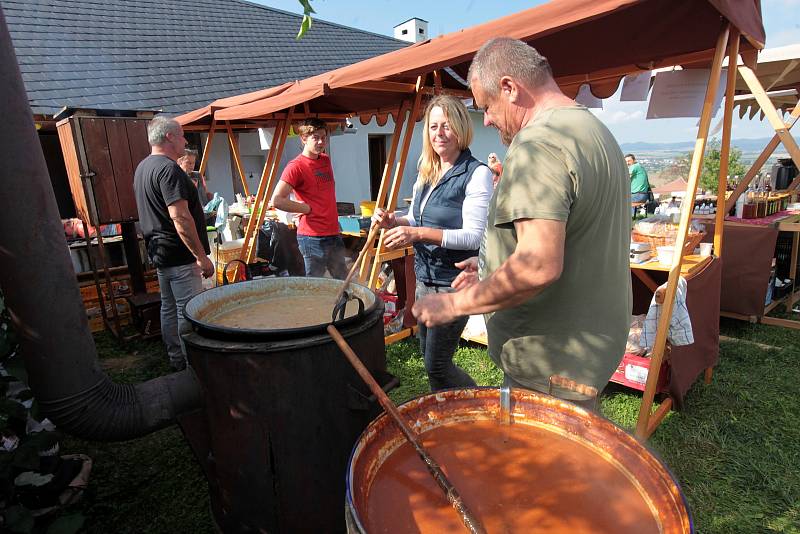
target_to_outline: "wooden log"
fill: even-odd
[[[255,245],[256,241],[253,237],[255,230],[259,228],[263,223],[269,201],[271,197],[273,186],[277,172],[280,166],[280,159],[283,152],[288,134],[291,128],[292,113],[290,109],[276,147],[275,142],[275,138],[273,138],[273,147],[275,154],[272,166],[265,185],[264,184],[265,194],[260,205],[254,206],[254,213],[250,216],[256,220],[247,248],[243,246],[242,253],[245,263],[251,263],[255,258]]]
[[[376,201],[376,208],[385,208],[385,202],[388,196],[389,178],[392,169],[395,163],[396,154],[404,123],[406,112],[410,110],[411,102],[407,100],[402,104],[398,113],[392,138],[392,141],[386,163],[384,167],[378,194]],[[359,281],[364,282],[368,272],[371,272],[370,263],[372,256],[368,254],[362,262],[359,268]],[[373,248],[374,239],[368,240],[367,247],[369,253]]]
[[[399,190],[415,125],[416,119],[420,109],[424,77],[420,75],[417,80],[417,91],[411,111],[405,127],[405,133],[402,147],[395,171],[392,184],[392,189],[386,205],[388,209],[393,211],[396,204]],[[375,289],[381,264],[379,260],[380,254],[384,248],[385,231],[381,231],[378,242],[377,251],[371,270],[368,287]]]
[[[788,130],[780,115],[772,104],[772,102],[753,71],[748,67],[743,65],[738,67],[739,73],[745,82],[761,108],[765,116],[775,131],[797,167],[800,168],[800,148]],[[800,183],[800,179],[794,181]]]
[[[728,64],[723,122],[723,132],[721,144],[720,166],[718,180],[716,222],[714,236],[714,252],[717,257],[722,257],[725,209],[725,192],[727,188],[727,184],[733,111],[735,86],[737,77],[735,67],[738,63],[738,54],[740,35],[739,30],[732,30],[728,42]]]
[[[283,130],[286,125],[286,121],[282,121],[276,128],[273,138],[273,142],[265,162],[259,182],[254,205],[254,211],[262,209],[266,206],[265,202],[268,178],[276,159],[275,141],[280,139],[283,134]],[[249,264],[255,260],[254,254],[250,254],[250,244],[257,230],[257,217],[251,215],[246,228],[242,250],[247,252],[242,260]]]
[[[650,367],[640,408],[635,433],[639,439],[646,439],[650,434],[651,409],[658,381],[660,368],[664,357],[670,320],[671,320],[683,256],[682,252],[686,241],[698,183],[712,115],[712,110],[721,72],[721,66],[730,30],[729,23],[718,37],[708,85],[690,169],[686,193],[682,204],[680,220],[674,251],[682,251],[673,255],[673,259],[668,278],[665,299],[658,322],[657,331],[650,362]]]
[[[205,174],[210,156],[210,153],[215,132],[216,120],[212,118],[212,121],[206,140],[204,147],[199,169],[199,173],[205,180]]]
[[[230,122],[227,122],[226,125],[228,138],[230,146],[230,152],[238,173],[240,177],[244,192],[246,196],[250,196],[249,188],[246,179],[239,152],[238,141],[231,128]]]
[[[745,191],[752,181],[754,177],[771,156],[781,141],[777,133],[776,133],[753,163],[727,200],[725,206],[725,213],[727,213],[732,209],[740,195]],[[785,123],[787,130],[791,129],[797,121],[800,116],[800,99],[797,105],[791,113],[791,117],[789,121]]]

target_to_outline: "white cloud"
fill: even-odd
[[[596,109],[590,110],[603,122],[606,124],[618,124],[636,120],[644,119],[644,112],[641,110],[637,110],[629,112],[618,110]]]

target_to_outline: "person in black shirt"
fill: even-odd
[[[152,153],[137,166],[134,176],[134,189],[141,226],[149,258],[156,268],[161,292],[161,323],[162,335],[172,367],[178,371],[186,366],[185,351],[179,334],[189,331],[190,326],[183,316],[183,309],[187,301],[202,290],[201,274],[206,279],[214,274],[214,266],[208,257],[209,249],[203,212],[196,187],[175,161],[183,155],[186,143],[180,124],[173,119],[160,115],[153,118],[148,126],[148,139]]]

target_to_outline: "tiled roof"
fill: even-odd
[[[240,0],[1,0],[33,112],[39,114],[53,114],[64,106],[106,109],[161,109],[170,113],[181,113],[203,106],[216,99],[272,86],[313,75],[403,47],[406,43],[389,37],[317,20],[302,41],[295,40],[302,16]]]

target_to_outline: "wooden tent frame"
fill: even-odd
[[[441,89],[441,77],[433,71],[418,75],[416,84],[381,81],[360,82],[344,88],[368,91],[389,91],[405,94],[398,108],[362,111],[339,115],[310,114],[307,102],[303,103],[303,112],[294,114],[290,111],[273,112],[260,116],[258,121],[284,120],[281,136],[284,142],[291,119],[300,120],[309,116],[342,120],[348,117],[390,113],[396,117],[393,141],[383,172],[376,206],[389,210],[394,209],[413,132],[422,102],[422,96],[440,93],[454,93],[463,98],[471,96],[470,91]],[[640,439],[645,440],[654,432],[674,404],[668,396],[654,413],[652,409],[662,361],[665,354],[668,330],[679,278],[684,271],[696,272],[711,259],[701,262],[685,259],[683,254],[675,254],[669,269],[665,300],[659,320],[649,370],[634,434]],[[688,179],[687,193],[682,206],[675,248],[682,251],[686,242],[712,115],[714,99],[720,79],[723,56],[728,53],[730,64],[738,64],[740,32],[727,20],[716,41],[710,77],[706,93]],[[409,250],[385,252],[383,231],[376,244],[359,267],[359,278],[374,289],[379,268],[383,261],[409,255]],[[279,155],[276,150],[275,158],[270,154],[263,173],[254,209],[261,220],[273,186]],[[735,80],[735,70],[729,69],[726,85],[726,96],[722,149],[725,155],[729,154]],[[253,258],[252,233],[258,225],[251,220],[245,239],[248,246],[243,248],[242,259]],[[722,249],[724,224],[716,224],[714,240],[718,258]],[[720,191],[727,188],[727,158],[723,157],[719,179]],[[640,267],[633,272],[653,290],[655,283]],[[773,124],[780,139],[784,141],[786,126],[781,120],[779,124]],[[717,218],[724,217],[724,195],[719,195]],[[253,127],[253,120],[242,119],[242,128]],[[705,373],[705,382],[710,383],[713,371],[710,367]],[[424,85],[429,75],[433,76],[433,87]],[[405,127],[402,146],[398,147],[400,134]],[[386,342],[390,342],[411,334],[410,329],[406,333]],[[390,189],[389,181],[392,165],[395,168]],[[615,69],[615,76],[630,73]],[[215,117],[212,121],[212,132],[216,121]],[[282,141],[278,148],[283,149]]]
[[[789,120],[785,122],[755,73],[748,66],[737,64],[737,71],[755,99],[762,112],[775,132],[773,136],[731,194],[726,203],[724,212],[728,213],[733,207],[738,199],[749,186],[756,175],[776,149],[779,144],[783,144],[797,168],[800,169],[800,148],[790,132],[791,129],[800,117],[800,94],[798,100],[790,114]],[[793,190],[800,186],[800,175],[798,175],[786,189]]]
[[[696,141],[689,172],[686,194],[681,206],[680,221],[675,244],[675,251],[683,251],[686,242],[713,111],[714,101],[721,73],[723,57],[727,46],[729,57],[733,62],[738,60],[739,33],[728,24],[718,38],[703,106]],[[661,365],[665,355],[667,338],[678,284],[684,262],[684,253],[674,254],[669,272],[664,301],[658,323],[655,340],[651,355],[649,370],[634,434],[638,438],[643,440],[649,437],[663,420],[673,405],[672,399],[668,396],[653,413],[652,408],[660,373]],[[719,186],[723,192],[727,186],[727,155],[729,151],[733,108],[733,92],[735,84],[735,73],[731,68],[726,81],[726,99],[723,121],[722,160],[719,178]],[[722,249],[724,225],[718,223],[715,227],[715,252],[719,258]],[[709,367],[705,374],[705,384],[710,383],[713,371]],[[724,195],[718,195],[718,205],[724,202]],[[638,271],[634,271],[639,277],[643,276]],[[718,219],[723,212],[718,210]]]

